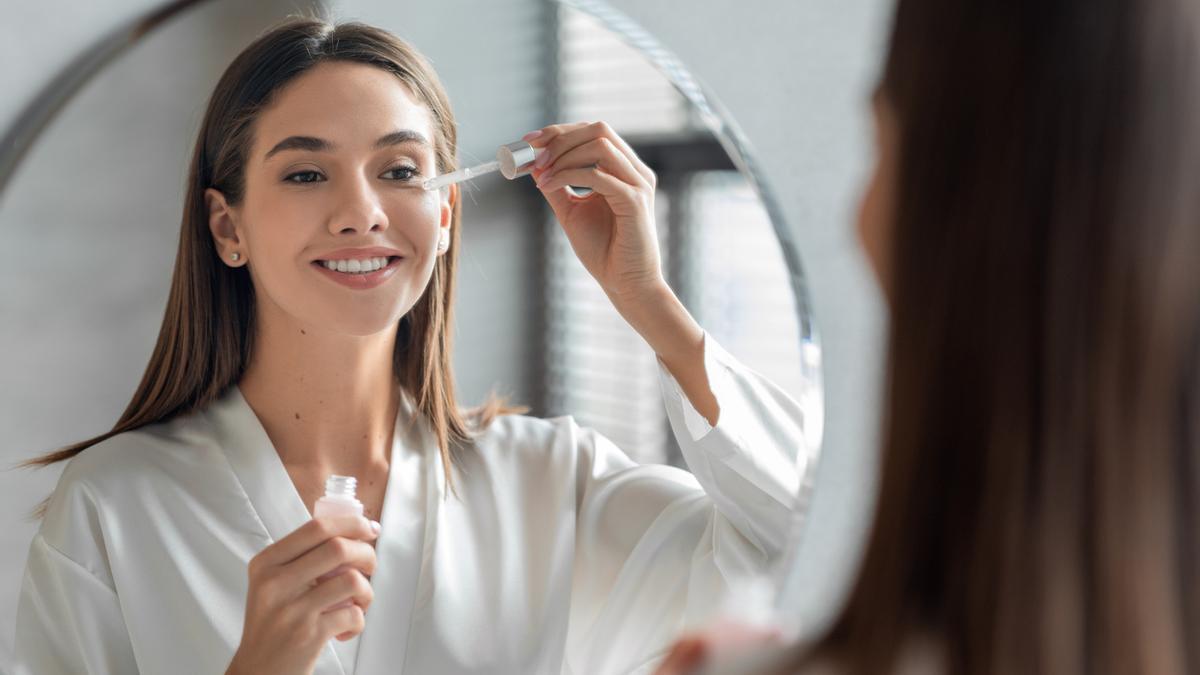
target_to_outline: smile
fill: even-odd
[[[316,260],[311,263],[312,267],[327,278],[343,286],[359,290],[374,288],[382,284],[393,275],[404,259],[397,256],[360,259],[332,260]]]
[[[399,258],[394,256],[392,257],[376,257],[364,259],[331,260],[317,261],[322,264],[328,269],[344,273],[369,273],[386,267],[391,260]]]

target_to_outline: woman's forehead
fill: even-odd
[[[371,150],[382,136],[408,130],[434,143],[434,134],[431,113],[393,73],[367,64],[333,62],[321,64],[299,76],[276,93],[270,105],[261,112],[256,121],[256,143],[261,155],[281,140],[291,136],[313,137],[327,140],[338,149]]]

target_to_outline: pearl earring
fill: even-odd
[[[237,252],[233,252],[230,257],[231,257],[231,260],[237,262],[240,258],[240,254]]]

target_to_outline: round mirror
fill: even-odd
[[[0,178],[0,226],[9,241],[0,250],[0,342],[6,386],[0,389],[0,428],[6,429],[3,460],[7,466],[108,430],[121,413],[142,374],[159,330],[177,244],[186,167],[207,97],[228,61],[262,30],[296,9],[294,3],[174,3],[140,29],[112,34],[69,67],[28,108],[10,110]],[[499,145],[552,122],[606,120],[657,175],[657,229],[668,282],[697,320],[728,352],[787,391],[803,407],[806,442],[797,523],[803,511],[820,444],[823,415],[820,350],[798,252],[734,124],[680,64],[648,35],[602,2],[525,0],[406,3],[358,0],[336,4],[333,19],[372,22],[408,40],[429,57],[450,94],[459,126],[460,166],[490,159]],[[542,417],[572,413],[581,425],[595,428],[638,461],[684,465],[663,407],[654,352],[622,319],[577,259],[541,196],[526,178],[511,182],[491,175],[463,184],[464,212],[456,314],[454,361],[460,402],[473,406],[494,389]],[[62,464],[48,471],[0,473],[6,526],[0,531],[0,634],[11,636],[22,566],[35,526],[25,515],[52,490]]]

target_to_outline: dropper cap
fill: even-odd
[[[542,149],[536,148],[523,140],[503,145],[499,148],[496,157],[500,164],[500,170],[503,176],[510,180],[529,174],[532,169],[532,164]]]
[[[546,148],[535,148],[523,140],[499,146],[495,160],[482,164],[462,169],[428,179],[422,183],[422,188],[427,191],[441,188],[456,183],[499,170],[505,178],[511,180],[531,173],[534,161]]]

